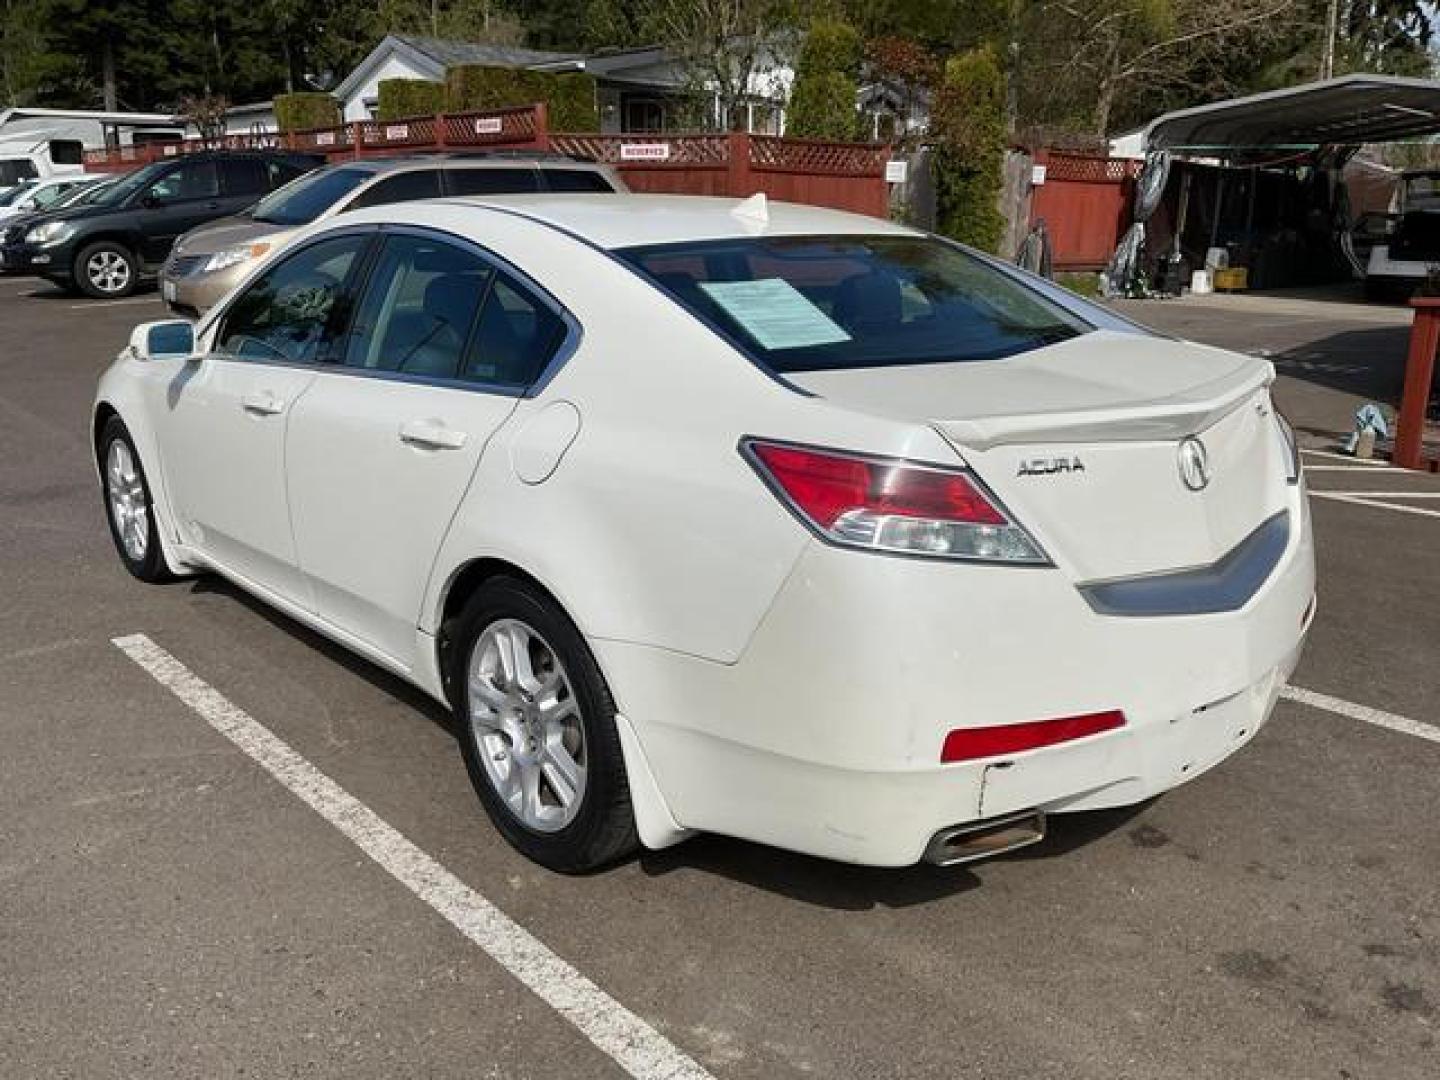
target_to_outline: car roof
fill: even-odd
[[[699,196],[624,194],[594,194],[576,195],[510,195],[443,199],[442,203],[457,206],[487,207],[514,213],[565,231],[601,248],[610,249],[700,241],[767,236],[879,234],[909,236],[921,235],[916,230],[881,219],[822,207],[767,201],[761,219],[754,204],[737,213],[748,200]]]

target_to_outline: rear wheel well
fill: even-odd
[[[545,594],[569,619],[573,620],[553,592],[531,574],[513,563],[497,558],[480,558],[466,564],[454,574],[445,594],[436,638],[437,662],[443,688],[447,699],[453,705],[455,701],[450,669],[452,641],[452,628],[469,601],[486,582],[496,577],[507,576],[524,580]]]

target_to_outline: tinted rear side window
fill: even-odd
[[[574,169],[543,169],[543,175],[548,190],[554,192],[587,193],[613,193],[614,189],[603,174],[595,171]]]
[[[486,168],[452,169],[445,171],[449,195],[478,195],[532,193],[540,189],[535,169],[526,168]]]
[[[16,184],[24,180],[36,177],[37,172],[33,163],[27,159],[0,160],[0,186],[8,186]]]
[[[439,170],[423,169],[399,173],[384,178],[362,192],[345,208],[354,209],[441,196]]]
[[[563,319],[517,282],[502,273],[497,274],[486,300],[460,375],[466,380],[517,388],[529,387],[537,380],[565,340],[568,329]]]
[[[252,215],[255,220],[285,226],[306,225],[375,174],[368,170],[359,168],[328,168],[312,172],[299,181],[269,195],[256,206]]]
[[[958,248],[931,238],[899,236],[800,236],[717,241],[627,249],[616,253],[770,370],[788,372],[992,360],[1072,338],[1093,328],[1073,313]]]
[[[263,194],[267,189],[267,178],[264,164],[259,159],[240,159],[238,160],[223,160],[219,164],[222,185],[226,194],[235,196]]]

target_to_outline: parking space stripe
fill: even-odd
[[[1382,509],[1422,516],[1440,518],[1440,510],[1409,506],[1377,499],[1346,494],[1312,490],[1308,493],[1314,498],[1330,499],[1334,501],[1373,508]],[[1411,493],[1403,492],[1389,492],[1385,494],[1389,498],[1401,498],[1412,497]]]
[[[1440,727],[1320,693],[1293,686],[1286,686],[1281,691],[1282,698],[1311,707],[1320,709],[1377,726],[1440,744]]]
[[[1377,460],[1358,458],[1350,455],[1327,451],[1301,448],[1300,453],[1307,455],[1346,462],[1361,467],[1389,469],[1393,467],[1389,462]]]
[[[1386,490],[1357,491],[1345,490],[1328,490],[1321,494],[1364,499],[1388,498],[1429,499],[1440,498],[1440,491],[1431,490],[1425,491],[1408,491],[1400,489]]]
[[[618,1063],[634,1080],[715,1080],[711,1074],[643,1020],[634,1014],[319,770],[295,750],[197,676],[143,633],[114,638],[113,644],[256,763],[355,844],[361,850],[580,1031],[594,1045]]]
[[[67,305],[70,310],[90,310],[113,306],[121,306],[137,304],[154,304],[159,302],[158,297],[147,296],[137,298],[106,301],[97,300],[87,303]]]

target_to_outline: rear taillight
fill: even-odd
[[[1125,716],[1119,709],[1071,717],[996,726],[951,730],[944,740],[941,757],[942,763],[951,763],[999,756],[1052,746],[1119,728],[1125,725]]]
[[[1038,546],[967,470],[756,440],[744,440],[741,451],[798,517],[821,537],[835,544],[880,551],[946,558],[1037,564],[1048,562]]]

